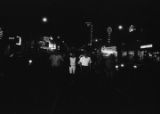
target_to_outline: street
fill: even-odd
[[[80,73],[76,73],[76,80],[72,81],[67,73],[60,73],[65,77],[60,80],[53,78],[56,74],[52,74],[44,68],[43,72],[40,66],[36,68],[32,67],[28,70],[23,70],[23,72],[15,72],[11,74],[9,72],[7,78],[3,77],[2,76],[0,81],[1,87],[1,114],[6,114],[10,113],[15,114],[33,114],[37,113],[42,114],[78,114],[86,114],[95,113],[99,114],[108,113],[112,113],[116,114],[121,113],[128,113],[132,114],[139,113],[157,113],[155,108],[157,104],[157,100],[156,95],[158,84],[157,85],[155,74],[157,77],[158,70],[154,70],[151,66],[147,68],[151,70],[141,69],[127,70],[125,69],[117,71],[116,72],[112,81],[108,80],[104,76],[91,72],[89,78],[84,78],[80,80]]]

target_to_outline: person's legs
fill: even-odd
[[[72,67],[70,65],[69,70],[69,74],[72,74]]]
[[[73,66],[73,78],[75,82],[77,79],[77,78],[76,75],[77,77],[76,70],[76,66]]]
[[[73,74],[75,74],[76,70],[76,66],[73,66]]]

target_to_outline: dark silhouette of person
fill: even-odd
[[[64,78],[64,74],[62,73],[64,73],[63,64],[64,60],[60,52],[61,51],[57,51],[53,52],[50,56],[49,59],[51,62],[51,79],[55,81],[56,81],[57,85],[60,86],[61,86],[62,83]]]
[[[112,54],[108,56],[103,58],[103,60],[104,64],[103,62],[104,70],[104,74],[106,78],[106,80],[110,82],[110,87],[112,84],[112,82],[114,77],[112,76],[114,76],[115,62],[115,56]]]

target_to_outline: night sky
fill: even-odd
[[[29,0],[16,0],[12,1],[2,0],[0,4],[1,5],[0,10],[1,11],[0,18],[0,23],[3,28],[10,34],[18,33],[20,34],[24,34],[26,38],[39,37],[38,35],[45,34],[61,35],[68,42],[73,42],[69,44],[76,45],[84,44],[89,37],[89,30],[86,26],[84,22],[88,21],[92,21],[94,23],[95,37],[103,37],[105,30],[106,26],[111,25],[126,24],[133,24],[144,27],[148,31],[150,32],[150,35],[157,30],[159,23],[159,14],[160,16],[158,4],[154,3],[150,0],[151,1],[143,0],[86,0]],[[48,23],[42,23],[41,18],[44,16],[48,17]]]

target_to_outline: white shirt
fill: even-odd
[[[91,58],[89,57],[84,57],[84,56],[80,58],[79,63],[81,63],[82,66],[89,66],[89,65],[91,62]]]
[[[76,57],[70,57],[70,64],[71,66],[75,66],[76,64]]]

